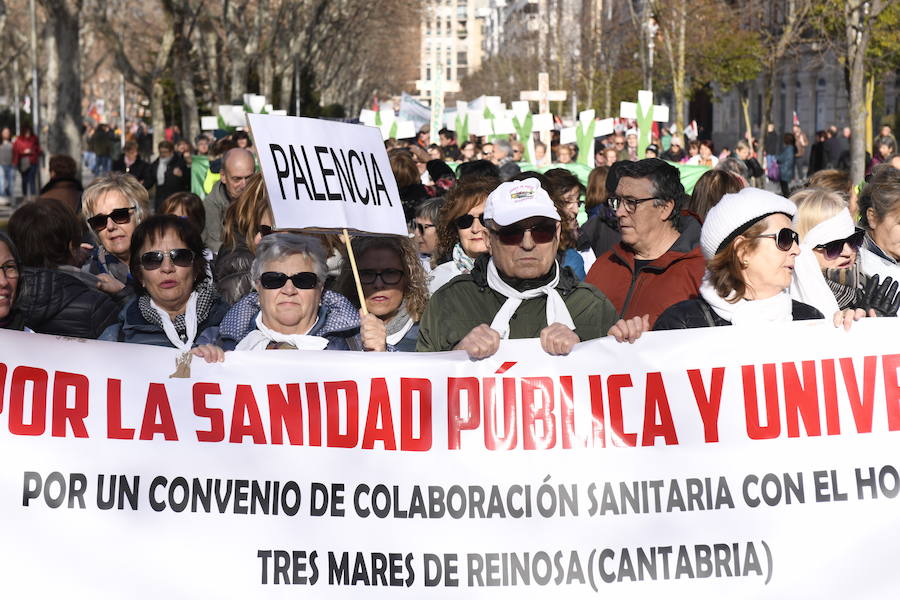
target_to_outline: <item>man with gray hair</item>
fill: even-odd
[[[225,213],[229,205],[240,197],[246,186],[249,179],[255,172],[255,162],[253,154],[248,150],[241,148],[233,148],[224,154],[222,161],[221,180],[215,184],[210,193],[203,201],[206,217],[203,239],[204,243],[213,253],[217,253],[221,245]]]
[[[519,174],[521,170],[514,160],[512,154],[512,144],[507,140],[501,139],[493,143],[493,152],[490,160],[499,168],[501,180],[506,181]]]

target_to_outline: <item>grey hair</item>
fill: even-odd
[[[507,155],[512,154],[512,145],[508,140],[504,139],[499,139],[494,142],[494,147],[502,149]]]
[[[264,237],[257,246],[255,258],[251,268],[251,278],[254,284],[258,281],[266,266],[272,262],[295,255],[303,255],[312,260],[314,271],[319,279],[319,286],[323,286],[327,276],[326,251],[321,241],[315,237],[308,235],[290,232],[277,232]]]
[[[434,223],[437,221],[443,204],[443,196],[437,196],[420,201],[415,210],[415,217],[426,219]]]
[[[741,177],[745,182],[749,181],[750,177],[749,169],[743,161],[735,157],[728,157],[718,162],[715,169],[726,171],[734,175]]]

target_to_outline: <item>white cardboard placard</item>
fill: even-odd
[[[408,235],[397,186],[390,167],[381,134],[377,128],[310,118],[252,114],[247,116],[256,142],[261,167],[271,204],[275,227],[338,231],[344,228],[364,233]]]

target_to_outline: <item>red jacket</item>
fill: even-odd
[[[683,234],[668,251],[635,273],[634,252],[621,242],[599,257],[592,266],[585,280],[600,289],[614,305],[620,318],[629,318],[649,314],[651,327],[666,308],[679,302],[699,296],[699,288],[705,269],[706,262],[698,246],[694,246]]]
[[[24,156],[28,156],[32,164],[37,164],[37,160],[41,153],[40,145],[37,136],[33,135],[27,137],[23,136],[17,137],[13,143],[13,164],[18,170],[20,159]]]

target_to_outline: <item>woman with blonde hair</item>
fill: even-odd
[[[800,237],[801,254],[797,258],[790,292],[792,297],[815,307],[825,314],[850,308],[872,309],[868,316],[892,316],[896,314],[898,296],[896,292],[898,285],[892,278],[870,278],[861,270],[860,249],[865,240],[865,230],[856,227],[844,200],[836,193],[821,189],[807,189],[794,194],[790,199],[798,206],[793,221],[794,227]]]
[[[97,276],[100,281],[98,287],[120,302],[134,295],[133,280],[129,269],[132,234],[148,212],[149,192],[135,177],[125,173],[111,172],[94,180],[84,191],[82,198],[82,215],[99,243],[91,252],[82,270]]]
[[[350,242],[357,261],[359,275],[368,314],[360,317],[360,331],[363,347],[374,350],[390,350],[414,352],[419,330],[418,324],[428,300],[428,289],[425,282],[426,276],[412,241],[407,238],[381,237],[357,237]],[[343,269],[336,283],[335,290],[347,298],[358,308],[360,303],[349,261],[345,261]]]

